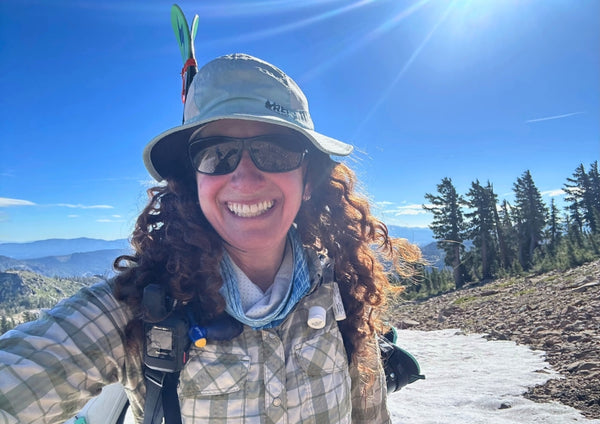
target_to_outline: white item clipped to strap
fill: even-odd
[[[333,281],[331,284],[333,292],[332,295],[333,299],[333,303],[332,305],[334,314],[336,321],[341,321],[346,319],[346,315],[345,310],[342,299],[337,282]]]

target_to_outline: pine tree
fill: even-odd
[[[3,314],[0,318],[0,334],[2,334],[9,330],[11,328],[8,321],[7,317],[4,315]]]
[[[462,256],[464,251],[465,231],[464,217],[461,208],[461,204],[464,204],[464,200],[457,192],[450,178],[443,178],[441,183],[437,185],[439,195],[425,194],[425,197],[432,205],[422,205],[425,210],[432,212],[433,216],[432,224],[429,226],[437,240],[437,246],[445,251],[445,264],[452,267],[455,285],[456,288],[461,288],[464,284],[467,278]]]
[[[588,175],[590,182],[590,188],[592,192],[592,202],[596,211],[600,212],[600,175],[598,167],[598,161],[596,161],[591,164],[590,169]]]
[[[469,252],[473,257],[474,265],[480,266],[480,278],[484,280],[493,278],[496,273],[498,257],[498,246],[495,215],[497,199],[490,181],[485,188],[477,180],[472,183],[471,188],[467,194],[468,199],[466,205],[473,211],[465,214],[469,220],[467,226],[467,235],[473,242],[475,248]]]
[[[597,188],[593,187],[590,177],[585,171],[583,164],[580,164],[575,170],[572,177],[569,177],[563,188],[566,194],[565,199],[567,202],[571,202],[571,210],[574,214],[576,212],[580,214],[581,224],[580,232],[589,229],[594,234],[598,232],[598,210],[595,204],[595,199]]]
[[[38,317],[39,316],[37,312],[29,310],[27,310],[23,312],[23,322],[28,322],[36,320]]]
[[[499,211],[496,211],[496,226],[498,234],[499,247],[499,251],[502,265],[505,271],[510,272],[516,257],[516,247],[518,244],[518,235],[511,216],[511,207],[507,200],[503,200]]]
[[[575,244],[576,246],[581,247],[583,246],[583,236],[582,232],[583,222],[577,203],[573,203],[567,207],[569,213],[566,220],[567,226],[567,233],[571,242]]]
[[[562,228],[562,224],[558,209],[554,199],[551,199],[550,210],[548,225],[548,245],[549,253],[553,256],[555,256],[557,252],[557,248],[561,239],[563,229]]]
[[[513,186],[515,194],[515,214],[519,238],[519,261],[523,269],[528,270],[533,265],[534,253],[535,249],[541,245],[546,225],[547,209],[535,184],[529,170],[527,170],[517,181]]]
[[[577,217],[581,224],[580,231],[589,230],[592,234],[596,234],[600,232],[600,225],[599,221],[600,209],[600,193],[597,161],[592,164],[590,174],[586,173],[583,163],[579,165],[574,172],[572,177],[567,178],[567,182],[563,188],[566,194],[565,199],[567,202],[571,202],[570,209],[573,214],[577,213],[580,217]],[[575,214],[571,218],[575,219]]]

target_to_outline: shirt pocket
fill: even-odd
[[[207,396],[227,394],[231,394],[244,389],[248,374],[250,363],[250,357],[246,355],[205,351],[201,351],[190,357],[181,374],[180,383],[180,394],[183,396]]]
[[[341,371],[348,370],[348,365],[342,341],[335,336],[335,332],[323,332],[317,337],[296,345],[295,352],[297,361],[304,372],[309,376],[316,377]]]
[[[292,378],[296,379],[298,386],[294,396],[288,396],[290,401],[290,414],[299,419],[295,422],[317,423],[349,423],[351,410],[350,388],[351,384],[347,359],[340,333],[335,328],[331,328],[327,331],[320,332],[317,336],[295,346],[295,356],[299,369]],[[316,417],[321,417],[317,421]]]

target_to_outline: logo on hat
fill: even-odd
[[[309,115],[307,111],[301,110],[290,110],[281,105],[271,101],[267,100],[265,103],[265,107],[269,110],[279,114],[283,116],[291,118],[297,121],[301,121],[305,123],[308,122]]]

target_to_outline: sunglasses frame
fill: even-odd
[[[197,172],[208,176],[226,175],[235,171],[239,165],[244,151],[248,151],[250,157],[255,167],[263,172],[272,173],[283,173],[293,171],[301,166],[309,151],[304,141],[305,137],[301,135],[289,134],[266,134],[253,137],[245,138],[240,138],[224,136],[213,136],[197,138],[191,140],[188,146],[188,155],[193,168]],[[241,148],[239,151],[237,159],[232,169],[226,172],[207,172],[199,170],[195,164],[194,157],[206,149],[226,143],[241,143]],[[259,164],[251,147],[254,142],[260,142],[272,144],[284,150],[294,153],[300,154],[298,164],[291,168],[280,170],[266,170]],[[299,146],[299,149],[288,149],[292,146]],[[199,149],[195,153],[191,152],[195,148]],[[287,137],[285,140],[286,143],[282,142],[283,137]],[[290,140],[299,141],[292,143]]]

